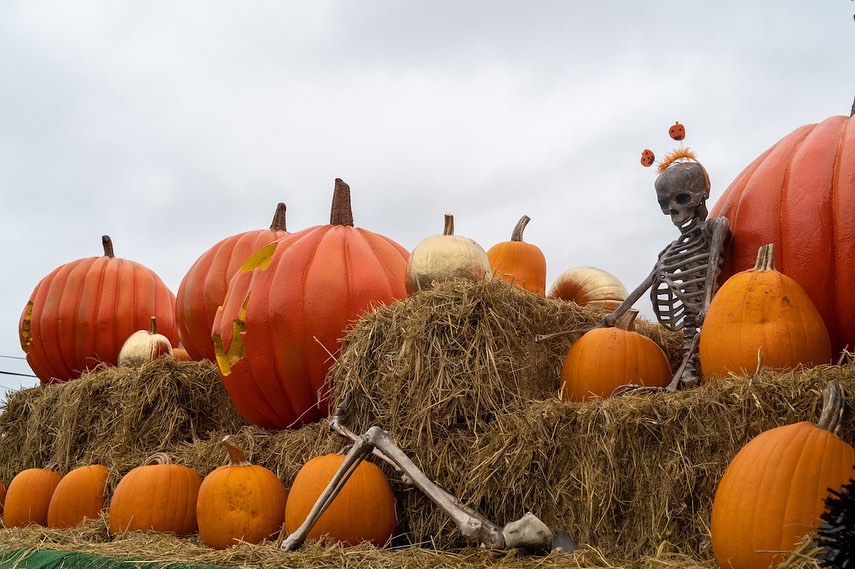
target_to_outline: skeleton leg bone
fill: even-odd
[[[293,550],[300,546],[317,520],[341,489],[352,471],[371,452],[378,451],[399,470],[406,475],[411,483],[422,491],[438,506],[449,515],[467,540],[474,541],[492,549],[505,549],[516,547],[534,550],[548,549],[552,543],[553,534],[544,523],[531,513],[500,528],[478,513],[462,504],[453,496],[430,480],[392,440],[384,430],[374,425],[363,435],[358,437],[339,470],[319,498],[302,525],[282,542],[282,549]]]

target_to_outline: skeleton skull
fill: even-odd
[[[665,169],[655,181],[655,188],[658,202],[664,214],[669,215],[676,226],[682,227],[696,218],[705,219],[708,213],[704,202],[709,196],[710,185],[708,175],[701,164],[691,161],[676,162]]]

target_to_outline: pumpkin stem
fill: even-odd
[[[229,466],[247,466],[251,464],[247,460],[244,451],[234,443],[230,435],[226,435],[221,441],[226,448],[229,454]]]
[[[620,316],[615,323],[615,327],[628,331],[635,331],[635,321],[639,313],[638,309],[630,308]]]
[[[149,334],[154,335],[157,333],[157,328],[156,317],[151,315],[150,319]]]
[[[516,242],[523,242],[523,232],[528,223],[529,223],[530,219],[527,215],[523,215],[517,223],[512,233],[511,237],[511,241]]]
[[[336,177],[330,217],[330,225],[354,226],[349,185],[339,178]]]
[[[173,464],[168,454],[160,452],[149,457],[144,461],[144,465],[145,465]]]
[[[274,231],[286,231],[286,206],[283,202],[279,202],[277,206],[272,222],[269,228]]]
[[[112,258],[114,258],[114,251],[112,242],[111,238],[107,235],[102,235],[102,244],[105,256]]]
[[[839,429],[841,422],[844,409],[844,392],[837,380],[833,379],[828,384],[823,392],[823,404],[820,417],[817,423],[818,427],[835,434]]]
[[[444,226],[443,235],[447,236],[454,235],[454,219],[452,214],[445,214],[444,219]]]
[[[759,247],[757,258],[754,268],[750,271],[759,272],[773,271],[776,270],[774,259],[774,243],[770,243]]]

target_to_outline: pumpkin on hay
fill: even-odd
[[[7,488],[3,514],[3,524],[7,527],[20,527],[34,524],[43,526],[47,525],[48,510],[52,496],[62,477],[59,473],[54,470],[45,468],[28,468],[15,475]]]
[[[850,293],[855,278],[855,223],[855,118],[851,116],[833,116],[818,123],[800,126],[769,148],[744,169],[723,193],[710,212],[711,216],[727,216],[733,236],[725,252],[721,281],[752,266],[757,250],[766,243],[774,243],[778,256],[778,268],[802,286],[821,315],[830,335],[833,353],[838,354],[846,345],[851,350],[855,344],[855,295]]]
[[[478,282],[492,275],[491,264],[486,252],[480,245],[470,238],[454,234],[454,217],[446,213],[443,234],[428,237],[419,242],[410,254],[406,269],[406,283],[407,291],[412,294],[418,291],[432,288],[434,282],[457,278]]]
[[[188,467],[172,463],[168,455],[159,452],[146,460],[145,464],[134,468],[124,475],[115,488],[109,507],[109,530],[113,535],[134,531],[147,531],[170,532],[180,536],[194,534],[197,528],[196,507],[199,490],[202,480],[198,474]]]
[[[713,503],[710,528],[714,555],[721,568],[744,569],[765,569],[779,564],[803,537],[818,528],[829,488],[838,488],[848,481],[855,465],[855,449],[834,434],[839,425],[842,406],[842,391],[835,379],[826,390],[822,414],[817,424],[806,421],[770,429],[751,439],[731,460],[718,484]]]
[[[174,321],[175,297],[155,272],[136,262],[115,257],[111,239],[106,235],[101,238],[105,255],[76,260],[58,267],[40,281],[27,302],[19,321],[19,338],[30,367],[44,384],[72,380],[101,362],[116,366],[123,343],[134,332],[148,327],[152,315],[157,318],[161,333],[173,343],[179,341]]]
[[[583,401],[598,397],[607,398],[621,388],[631,385],[639,385],[649,387],[665,387],[671,382],[671,371],[667,357],[661,347],[651,339],[635,331],[633,325],[639,311],[631,309],[624,314],[614,327],[595,328],[584,333],[568,350],[561,369],[562,399],[572,401]]]
[[[493,245],[486,253],[494,276],[500,280],[508,282],[525,290],[544,296],[545,292],[546,270],[546,259],[540,248],[533,244],[523,241],[523,231],[531,219],[524,214],[517,223],[512,232],[510,240]]]
[[[295,428],[328,416],[329,387],[326,376],[339,349],[339,342],[352,322],[377,306],[407,297],[405,280],[408,252],[392,239],[353,225],[349,185],[336,178],[330,223],[305,229],[267,245],[253,255],[232,278],[222,307],[218,309],[212,330],[217,362],[223,383],[236,409],[247,421],[260,427],[274,429]]]
[[[622,282],[609,272],[597,267],[583,266],[571,268],[561,273],[552,284],[547,296],[551,298],[574,302],[582,306],[600,307],[606,310],[614,310],[627,298],[628,293]]]
[[[163,355],[173,355],[173,350],[170,342],[167,337],[157,332],[157,324],[156,317],[152,316],[147,330],[139,330],[130,335],[123,344],[118,357],[118,367],[137,367],[155,360]]]
[[[199,536],[207,546],[217,549],[225,549],[241,541],[256,544],[266,539],[275,539],[284,522],[286,500],[288,493],[280,479],[270,470],[262,466],[254,465],[247,461],[244,451],[227,436],[221,441],[229,453],[229,463],[209,473],[203,480],[197,499],[197,516]]]
[[[378,547],[384,546],[394,535],[397,526],[394,496],[386,476],[378,466],[368,461],[362,461],[353,471],[339,493],[317,521],[308,534],[307,539],[317,539],[325,535],[349,545],[356,545],[367,540]],[[289,492],[285,513],[285,528],[290,533],[295,532],[303,523],[314,505],[345,459],[343,454],[325,454],[313,458],[304,464],[297,474]]]
[[[105,465],[93,464],[76,468],[67,473],[58,483],[51,497],[47,514],[47,527],[62,529],[77,526],[86,519],[97,519],[104,507],[106,496],[106,486],[109,470]]]
[[[731,276],[720,288],[712,300],[700,333],[699,356],[702,377],[724,376],[731,372],[738,374],[753,370],[758,366],[758,357],[763,366],[773,369],[788,369],[800,366],[812,366],[831,362],[831,346],[829,336],[822,319],[807,294],[795,280],[776,270],[774,259],[775,244],[768,244],[760,248],[754,268]]]
[[[278,203],[269,228],[245,231],[222,239],[207,250],[195,261],[181,281],[176,296],[176,322],[180,339],[191,359],[195,360],[206,359],[216,362],[216,356],[211,336],[211,330],[217,310],[223,302],[230,280],[251,255],[266,245],[289,234],[286,228],[286,207],[284,203]]]

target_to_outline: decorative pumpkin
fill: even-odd
[[[109,471],[107,467],[99,464],[77,467],[61,478],[52,495],[47,512],[47,527],[63,529],[77,526],[87,518],[94,519],[98,518],[105,504],[105,490]]]
[[[51,469],[31,468],[22,471],[15,475],[7,488],[3,514],[3,522],[6,527],[20,527],[34,524],[46,526],[49,505],[53,494],[62,477],[59,473]]]
[[[702,326],[699,343],[699,358],[703,377],[724,376],[731,372],[742,373],[756,369],[760,356],[763,366],[773,369],[787,369],[799,366],[811,366],[831,362],[831,346],[829,336],[822,319],[808,296],[795,280],[775,269],[773,243],[760,248],[754,268],[731,276],[719,289],[712,301]]]
[[[174,320],[175,297],[154,271],[136,262],[114,257],[112,242],[108,236],[102,236],[104,256],[81,259],[62,265],[43,278],[32,293],[19,321],[19,337],[29,365],[43,383],[61,382],[77,378],[80,374],[102,362],[111,365],[117,365],[120,350],[124,342],[134,331],[148,327],[151,316],[157,317],[161,333],[173,343],[178,341]]]
[[[122,477],[115,489],[109,505],[109,530],[112,535],[133,531],[148,531],[171,532],[179,536],[194,534],[197,528],[196,513],[196,504],[202,480],[196,472],[185,466],[172,463],[167,454],[159,453],[147,459],[145,464],[134,468]]]
[[[640,385],[650,387],[665,387],[671,382],[671,371],[667,357],[661,347],[651,339],[634,331],[634,322],[639,312],[631,309],[626,312],[614,327],[595,328],[586,332],[570,347],[563,363],[561,373],[562,399],[577,402],[599,397],[608,398],[619,388],[630,385]]]
[[[446,214],[443,234],[427,237],[417,244],[411,254],[406,268],[407,278],[406,283],[407,291],[411,294],[417,291],[431,288],[436,281],[458,278],[479,281],[489,277],[492,273],[490,262],[485,250],[477,243],[468,237],[454,235],[454,217],[450,214]]]
[[[266,245],[289,234],[286,229],[286,205],[279,202],[269,229],[250,230],[224,238],[210,248],[195,261],[180,283],[176,297],[176,321],[181,341],[192,360],[207,359],[214,362],[216,357],[211,335],[211,330],[217,310],[223,302],[230,280],[251,255]]]
[[[236,544],[239,540],[255,544],[267,539],[275,539],[284,523],[287,490],[278,477],[267,468],[249,463],[243,451],[227,436],[222,441],[229,453],[229,463],[214,470],[205,477],[199,490],[197,502],[197,516],[200,539],[208,546],[217,549],[223,549]]]
[[[678,121],[669,128],[669,135],[673,140],[680,141],[684,139],[686,135],[685,126]]]
[[[173,351],[170,341],[166,336],[157,333],[157,326],[156,317],[152,316],[150,320],[150,324],[148,330],[139,330],[130,335],[123,345],[119,353],[118,362],[118,367],[136,367],[155,360],[163,355],[172,355]]]
[[[599,307],[609,311],[614,310],[627,298],[628,292],[620,280],[610,273],[600,268],[584,266],[569,269],[560,274],[551,286],[547,296],[551,298],[574,302],[582,306],[590,306]]]
[[[187,351],[182,345],[177,346],[172,349],[172,356],[174,360],[181,361],[194,361]]]
[[[652,150],[648,149],[644,149],[641,154],[640,163],[645,167],[649,167],[653,165],[655,161],[655,155]]]
[[[395,499],[386,476],[377,465],[363,460],[355,469],[339,493],[317,521],[309,533],[306,539],[316,539],[325,535],[350,545],[355,545],[367,540],[378,547],[384,546],[394,535],[396,527]],[[290,490],[285,512],[285,528],[290,533],[296,531],[304,522],[313,506],[344,461],[344,455],[328,454],[313,458],[304,464],[297,474]]]
[[[838,488],[850,479],[855,461],[855,449],[834,434],[840,420],[841,390],[833,381],[825,393],[826,402],[818,425],[806,421],[767,430],[750,441],[734,456],[718,484],[713,503],[710,527],[714,554],[721,568],[746,569],[764,569],[779,564],[785,552],[791,551],[803,537],[817,529],[829,488]]]
[[[523,241],[523,232],[530,219],[527,215],[523,215],[513,230],[510,241],[496,244],[487,251],[487,256],[494,275],[498,279],[511,283],[525,290],[544,296],[545,292],[546,270],[546,259],[540,248],[532,244]]]
[[[312,227],[271,243],[254,254],[232,279],[224,304],[218,311],[212,329],[217,361],[222,381],[236,409],[248,422],[269,429],[293,428],[322,419],[328,415],[329,386],[326,377],[341,339],[352,322],[378,305],[406,298],[405,277],[408,252],[388,237],[353,226],[349,187],[342,180],[336,179],[330,224]]]
[[[733,237],[725,253],[721,282],[733,275],[752,266],[758,247],[773,242],[778,255],[778,268],[802,286],[823,318],[831,339],[833,354],[837,354],[846,346],[855,348],[855,295],[850,293],[855,274],[855,229],[855,117],[833,116],[819,123],[799,127],[775,144],[745,168],[724,192],[712,209],[710,216],[728,216]]]

